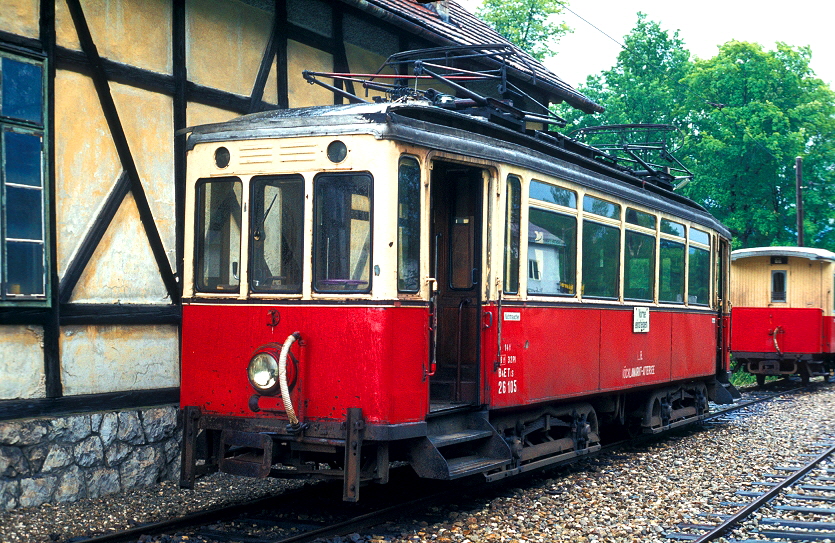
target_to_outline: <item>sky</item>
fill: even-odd
[[[734,40],[760,43],[767,50],[775,50],[775,42],[780,41],[795,46],[811,46],[812,52],[811,66],[817,76],[835,90],[835,0],[796,0],[788,3],[771,0],[756,2],[741,0],[702,0],[696,3],[671,0],[568,0],[570,11],[565,12],[564,21],[575,31],[560,40],[556,56],[545,61],[547,67],[565,81],[575,87],[585,82],[587,76],[609,69],[614,65],[621,46],[602,33],[601,30],[621,43],[637,22],[637,12],[641,11],[671,34],[677,29],[692,57],[711,58],[717,54],[719,45]],[[481,0],[456,0],[472,13],[481,4]]]

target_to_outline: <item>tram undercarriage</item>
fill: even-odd
[[[223,417],[201,416],[198,409],[186,410],[185,421],[182,486],[191,487],[197,475],[218,470],[237,475],[260,477],[343,479],[343,500],[357,501],[361,484],[369,482],[387,483],[391,462],[406,462],[423,478],[450,480],[480,474],[492,481],[574,459],[601,449],[601,432],[612,432],[607,438],[610,442],[624,434],[658,433],[702,419],[708,410],[707,388],[704,383],[696,382],[637,393],[614,395],[577,403],[544,405],[529,409],[499,412],[467,407],[431,415],[425,423],[388,426],[366,424],[361,409],[350,409],[344,422],[317,424],[297,434],[287,433],[285,428],[274,421],[236,420],[235,429]]]

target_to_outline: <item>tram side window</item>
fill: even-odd
[[[529,215],[530,219],[528,233],[528,275],[527,290],[528,294],[549,295],[575,295],[577,234],[577,219],[571,216],[530,207]]]
[[[517,294],[519,289],[520,245],[521,196],[521,183],[518,177],[509,176],[507,182],[507,198],[504,265],[505,269],[504,292],[510,294]]]
[[[400,159],[398,175],[398,292],[418,293],[420,286],[420,166],[414,158],[404,157]]]
[[[685,246],[681,243],[665,239],[660,240],[660,281],[659,301],[671,303],[683,303],[684,297]]]
[[[255,177],[252,183],[250,273],[251,288],[253,292],[301,293],[302,279],[304,184],[302,176],[284,176],[282,177]]]
[[[786,302],[786,270],[773,270],[772,273],[771,302],[783,303]]]
[[[240,287],[239,276],[242,199],[242,184],[238,178],[218,178],[199,183],[197,189],[198,229],[196,238],[196,289],[202,292],[238,292]]]
[[[583,224],[583,242],[582,275],[583,295],[591,297],[618,298],[618,287],[620,254],[620,230],[616,227],[585,220]]]
[[[313,263],[314,289],[320,292],[370,292],[371,246],[371,177],[366,174],[323,174],[314,179],[314,259]]]
[[[655,262],[655,236],[628,230],[625,234],[624,275],[624,298],[632,300],[652,301],[654,292]]]

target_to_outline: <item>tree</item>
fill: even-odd
[[[804,200],[806,244],[835,250],[835,93],[809,69],[811,50],[778,43],[775,51],[767,51],[757,44],[732,41],[722,46],[714,58],[693,61],[676,33],[671,35],[640,12],[636,26],[625,38],[625,46],[613,68],[591,77],[579,90],[606,108],[606,112],[593,117],[562,107],[557,112],[569,121],[566,131],[599,124],[672,123],[685,134],[681,148],[674,153],[696,174],[694,180],[681,191],[702,204],[733,232],[735,248],[796,243],[795,177],[795,156],[804,157]]]
[[[554,49],[560,37],[571,31],[564,22],[559,23],[549,20],[561,13],[565,2],[558,0],[484,0],[483,5],[478,8],[476,15],[509,41],[527,52],[539,61],[555,54]]]
[[[678,120],[683,85],[682,81],[691,67],[690,54],[676,32],[672,36],[656,22],[648,20],[646,15],[639,12],[636,26],[624,39],[625,48],[619,53],[615,66],[599,75],[589,76],[585,85],[580,86],[578,90],[606,108],[605,112],[594,117],[583,114],[566,106],[560,107],[559,114],[570,121],[569,127],[572,131],[580,127],[606,124],[669,123]]]
[[[809,69],[810,49],[778,44],[776,51],[765,51],[759,44],[731,41],[722,46],[716,57],[696,61],[684,81],[690,89],[689,148],[697,178],[684,192],[703,204],[729,227],[734,236],[734,247],[793,245],[797,240],[794,165],[796,156],[805,157],[805,178],[806,244],[835,249],[835,235],[831,226],[835,217],[833,172],[835,153],[832,137],[835,132],[835,94]]]

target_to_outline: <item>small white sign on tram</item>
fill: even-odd
[[[650,312],[648,307],[633,307],[633,333],[649,333],[649,320]]]
[[[506,321],[521,321],[521,313],[519,312],[504,312],[503,315],[503,320]]]

